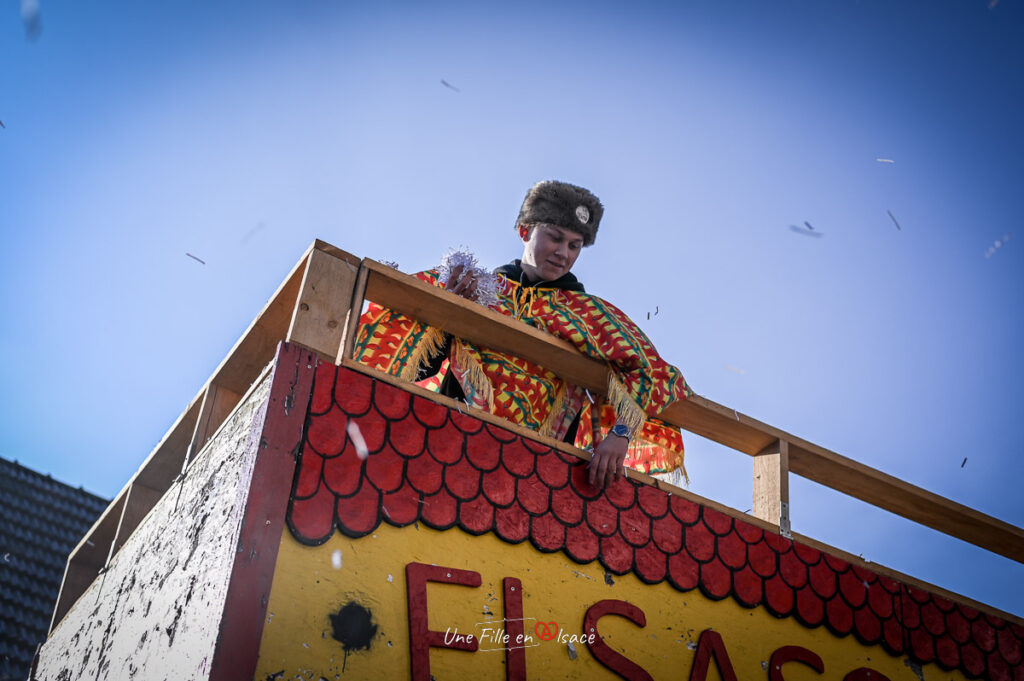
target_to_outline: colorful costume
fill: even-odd
[[[501,273],[515,271],[519,261],[499,269],[498,303],[491,308],[572,343],[580,352],[607,363],[612,370],[604,402],[598,407],[586,390],[559,379],[554,373],[520,358],[483,348],[459,339],[450,340],[442,330],[373,304],[363,316],[354,354],[357,360],[375,369],[414,381],[424,365],[448,348],[446,368],[456,378],[469,403],[508,420],[561,440],[575,429],[574,445],[586,449],[594,444],[595,429],[606,434],[617,420],[628,425],[633,433],[625,465],[645,473],[685,472],[683,443],[679,430],[653,417],[669,405],[692,394],[680,372],[660,358],[650,340],[615,306],[583,291],[552,287],[543,281],[531,286]],[[439,286],[437,270],[414,275],[426,282]],[[441,382],[436,376],[426,381],[436,389]]]

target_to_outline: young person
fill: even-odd
[[[609,485],[625,466],[653,474],[681,472],[685,478],[683,442],[679,430],[657,419],[656,415],[673,402],[692,394],[680,372],[660,358],[648,338],[617,307],[587,292],[571,271],[583,249],[594,243],[603,213],[602,203],[588,190],[564,182],[546,181],[532,186],[523,203],[515,226],[524,244],[523,257],[494,270],[499,277],[497,303],[490,307],[569,342],[585,354],[606,362],[612,370],[605,399],[598,403],[586,390],[564,381],[550,371],[523,359],[474,345],[380,306],[372,306],[362,318],[355,358],[371,367],[420,382],[442,373],[434,382],[441,392],[545,434],[594,451],[589,468],[590,483],[599,489]],[[480,283],[474,274],[457,267],[450,272],[446,289],[472,300]],[[438,273],[432,270],[415,276],[440,286]]]

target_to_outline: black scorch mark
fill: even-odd
[[[348,602],[337,613],[329,615],[333,630],[332,637],[341,643],[346,652],[361,649],[369,649],[373,639],[377,632],[377,625],[373,623],[371,611],[355,602]]]

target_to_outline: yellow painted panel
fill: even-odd
[[[820,656],[826,669],[823,675],[796,661],[783,667],[785,680],[842,679],[855,668],[868,667],[895,681],[962,680],[965,676],[927,664],[918,674],[902,657],[892,657],[880,646],[863,646],[852,636],[838,638],[823,627],[808,629],[792,618],[777,619],[762,608],[746,609],[729,599],[714,602],[696,590],[681,594],[667,583],[648,585],[631,575],[607,576],[598,562],[580,566],[561,553],[542,553],[527,543],[511,545],[490,534],[476,537],[457,529],[440,532],[418,525],[399,528],[381,525],[374,534],[355,540],[337,534],[318,548],[301,545],[286,533],[282,540],[260,651],[256,679],[411,679],[409,619],[406,583],[406,564],[416,562],[479,572],[481,587],[429,582],[427,587],[429,629],[478,637],[477,652],[431,648],[430,673],[437,679],[505,679],[505,652],[495,638],[503,626],[503,577],[521,579],[527,644],[525,651],[527,679],[619,679],[618,675],[601,665],[584,645],[576,644],[574,660],[566,643],[540,640],[534,628],[537,622],[554,622],[565,635],[586,636],[583,626],[586,609],[605,598],[627,601],[644,611],[647,625],[642,628],[614,614],[600,619],[597,635],[657,679],[689,679],[700,632],[710,627],[722,636],[728,656],[739,680],[769,679],[768,663],[774,650],[784,646],[803,646]],[[332,618],[347,604],[357,604],[370,612],[376,630],[368,649],[346,650],[336,637]],[[713,661],[707,677],[711,681],[722,679]]]

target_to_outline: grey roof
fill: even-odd
[[[31,661],[37,646],[46,636],[68,555],[110,502],[82,489],[64,484],[0,456],[0,681],[23,681],[28,677]]]

